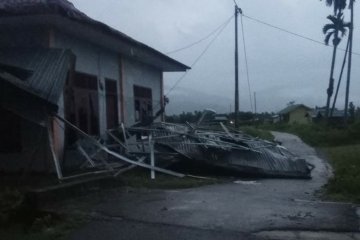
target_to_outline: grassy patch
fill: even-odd
[[[328,126],[324,124],[280,124],[264,125],[260,127],[265,129],[292,133],[300,137],[305,142],[312,146],[321,148],[326,154],[334,170],[334,176],[323,189],[327,196],[334,200],[345,201],[350,201],[360,203],[360,130],[360,122],[357,122],[350,125],[347,129]]]
[[[359,159],[360,153],[360,144],[356,144],[354,145],[342,146],[327,148],[325,150],[334,169],[335,173],[334,177],[329,181],[325,188],[327,195],[336,200],[342,200],[351,201],[355,202],[360,203],[360,163]]]
[[[69,218],[50,212],[43,211],[30,206],[26,200],[23,193],[13,186],[12,188],[2,188],[0,192],[0,239],[5,240],[12,240],[23,239],[27,240],[38,239],[42,240],[59,239],[65,239],[69,233],[83,222],[83,219],[76,217]]]
[[[22,224],[13,224],[6,227],[0,227],[0,235],[2,240],[59,240],[66,239],[71,232],[75,229],[82,225],[86,221],[82,218],[77,218],[72,217],[71,219],[67,219],[57,220],[55,223],[45,222],[50,220],[38,218],[32,226],[25,226]]]
[[[261,128],[269,130],[279,131],[292,133],[298,136],[305,142],[313,146],[318,147],[324,147],[341,146],[360,143],[360,121],[351,125],[346,129],[336,128],[322,124],[277,124],[265,125],[261,126]]]
[[[274,140],[274,137],[269,130],[262,129],[250,126],[242,126],[244,127],[240,127],[240,130],[244,132],[244,133],[254,137],[257,137],[265,140],[272,141]]]
[[[150,170],[139,169],[135,169],[124,174],[120,177],[126,186],[137,188],[142,188],[165,189],[177,189],[190,188],[202,186],[212,184],[220,183],[225,181],[224,179],[214,178],[209,178],[203,179],[188,177],[180,178],[167,175],[159,173],[156,173],[156,179],[150,179]]]

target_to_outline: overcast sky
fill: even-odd
[[[257,93],[257,111],[279,111],[290,101],[306,104],[311,107],[326,105],[326,92],[330,71],[332,48],[300,38],[259,23],[244,17],[243,20],[248,60],[251,94]],[[197,41],[210,33],[231,17],[234,11],[234,0],[104,0],[100,1],[78,0],[71,0],[76,7],[94,19],[101,21],[118,30],[162,52],[167,53]],[[234,86],[234,19],[232,19],[224,30],[205,53],[201,59],[192,68],[174,91],[169,95],[171,103],[180,102],[186,93],[194,95],[199,98],[204,94],[210,108],[220,102],[224,112],[228,111],[233,104]],[[308,37],[323,42],[322,26],[329,21],[325,17],[332,13],[332,9],[325,6],[325,3],[318,0],[237,0],[245,15]],[[239,30],[240,107],[243,112],[251,109],[248,85],[246,75],[242,36]],[[214,36],[191,48],[168,55],[190,66],[208,45]],[[360,56],[353,54],[353,65],[351,91],[351,100],[356,106],[360,106]],[[359,3],[355,3],[355,30],[353,51],[360,53],[360,30],[358,26],[356,17],[360,11]],[[176,73],[165,74],[165,89],[169,89],[181,75]],[[338,50],[338,64],[334,76],[338,78],[343,52]],[[344,83],[340,93],[338,108],[344,108]],[[340,48],[345,48],[346,40],[341,43]],[[196,101],[192,107],[197,108]],[[345,14],[349,15],[348,9]]]

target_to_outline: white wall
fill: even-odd
[[[161,84],[162,74],[161,70],[156,69],[144,64],[125,58],[123,58],[123,82],[124,82],[125,120],[126,125],[129,126],[135,123],[135,116],[134,95],[133,86],[136,85],[146,87],[152,89],[153,113],[155,114],[161,107],[160,103],[161,99]]]
[[[56,30],[51,31],[40,29],[36,29],[34,34],[29,28],[25,34],[30,40],[25,46],[26,39],[23,35],[23,31],[11,31],[7,38],[0,37],[0,46],[45,47],[69,49],[75,54],[76,58],[75,70],[81,72],[97,76],[99,80],[99,101],[100,133],[105,133],[106,129],[105,85],[105,79],[107,78],[118,81],[118,95],[120,100],[121,91],[119,81],[123,76],[124,112],[125,125],[129,126],[135,123],[134,95],[133,86],[136,85],[146,87],[152,89],[153,105],[153,112],[156,113],[160,108],[162,71],[149,66],[127,58],[122,58],[122,62],[123,66],[121,68],[120,58],[117,53],[76,38],[70,36]],[[17,156],[6,156],[6,158],[17,164],[11,164],[17,168],[28,168],[27,164],[33,164],[33,168],[37,170],[53,169],[51,158],[48,151],[41,151],[40,156],[34,156],[42,160],[35,163],[31,163],[24,161]],[[37,135],[40,132],[36,126],[27,126],[24,128],[29,130],[23,132],[24,145],[29,147],[23,154],[30,154],[30,149],[34,149],[32,145],[25,145],[31,142],[33,136]],[[54,123],[56,137],[56,150],[61,158],[64,146],[64,135],[63,126],[60,126]],[[64,116],[64,98],[62,95],[59,101],[59,114]],[[45,135],[41,142],[36,143],[48,147]],[[121,102],[118,103],[119,113],[119,120],[121,120]],[[5,166],[0,164],[0,169],[10,169],[4,162]],[[0,156],[1,161],[5,156]],[[6,31],[4,35],[9,34]]]
[[[98,90],[99,94],[99,108],[100,126],[99,124],[101,134],[105,133],[106,129],[106,118],[105,95],[105,79],[107,78],[118,81],[118,96],[120,96],[119,86],[120,72],[120,66],[119,59],[117,53],[112,52],[100,47],[94,45],[82,40],[71,37],[63,33],[57,31],[52,34],[54,34],[52,44],[51,42],[51,47],[57,48],[61,48],[70,49],[74,53],[76,57],[76,61],[75,70],[79,72],[90,74],[98,77],[99,82],[99,86]],[[119,105],[119,116],[120,114],[120,103]]]

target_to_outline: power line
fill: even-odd
[[[232,16],[231,16],[224,22],[211,32],[207,35],[199,40],[196,41],[190,44],[185,46],[172,51],[166,53],[167,55],[171,54],[187,49],[192,47],[202,42],[210,37],[214,34],[220,29],[224,26],[228,24],[228,22],[234,17]]]
[[[251,90],[250,80],[249,75],[248,60],[247,55],[246,44],[244,30],[243,17],[242,19],[243,14],[240,15],[241,24],[242,34],[243,42],[244,54],[246,69],[247,78],[250,101],[252,111],[254,110],[253,108],[253,104]]]
[[[325,44],[325,43],[311,38],[294,32],[288,30],[271,24],[255,18],[248,16],[244,14],[243,15],[244,17],[256,22],[267,26],[284,32],[289,34],[306,40],[311,41],[315,43],[320,44],[324,46],[328,47],[330,46]],[[360,53],[354,52],[352,52],[352,54],[360,56]],[[340,50],[345,52],[346,50],[341,48],[337,48]]]
[[[191,68],[193,68],[202,57],[203,57],[210,47],[223,31],[227,26],[232,18],[231,18],[227,21],[226,25],[223,25],[222,27],[217,33],[214,37],[206,47],[201,53],[195,60],[191,65]],[[165,95],[168,95],[177,87],[181,80],[183,80],[185,77],[189,72],[190,71],[187,71],[180,77]]]

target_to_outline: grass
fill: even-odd
[[[240,127],[240,130],[244,132],[244,133],[254,137],[257,137],[266,140],[270,141],[274,141],[274,137],[269,130],[266,130],[259,128],[251,126],[242,126],[244,127]]]
[[[53,212],[43,211],[28,204],[24,194],[27,188],[23,185],[19,186],[18,178],[15,176],[2,176],[1,180],[7,180],[2,182],[0,190],[0,240],[14,240],[21,239],[30,240],[34,239],[45,240],[51,240],[53,239],[58,240],[65,239],[72,230],[80,226],[85,221],[80,217],[73,217],[61,216]]]
[[[334,200],[345,201],[360,203],[360,126],[360,122],[353,123],[346,129],[337,128],[320,124],[309,124],[305,125],[295,124],[282,124],[266,125],[262,127],[268,130],[273,130],[287,132],[297,135],[305,142],[312,146],[317,147],[324,151],[334,170],[334,177],[330,179],[324,188],[325,196]]]
[[[0,227],[0,235],[2,240],[61,240],[66,239],[71,232],[75,229],[82,225],[86,221],[82,218],[76,218],[59,220],[49,225],[42,223],[42,220],[38,219],[35,225],[37,226],[25,226],[22,224],[13,224],[7,227]]]
[[[341,146],[355,144],[360,143],[360,122],[350,125],[348,129],[335,128],[324,124],[279,124],[265,125],[261,126],[262,129],[278,131],[287,132],[292,133],[298,136],[305,142],[312,146],[317,147],[326,147]]]
[[[327,148],[324,149],[328,156],[333,167],[335,172],[334,176],[328,183],[325,188],[325,191],[328,196],[329,197],[335,200],[357,202],[355,203],[360,203],[360,144],[356,144],[352,145],[342,146]]]
[[[180,189],[198,187],[206,185],[215,184],[220,183],[225,181],[224,179],[214,178],[196,178],[188,177],[180,178],[167,175],[159,173],[156,173],[156,177],[154,180],[150,179],[150,171],[142,169],[135,169],[124,174],[120,177],[126,186],[137,188],[165,189]]]

